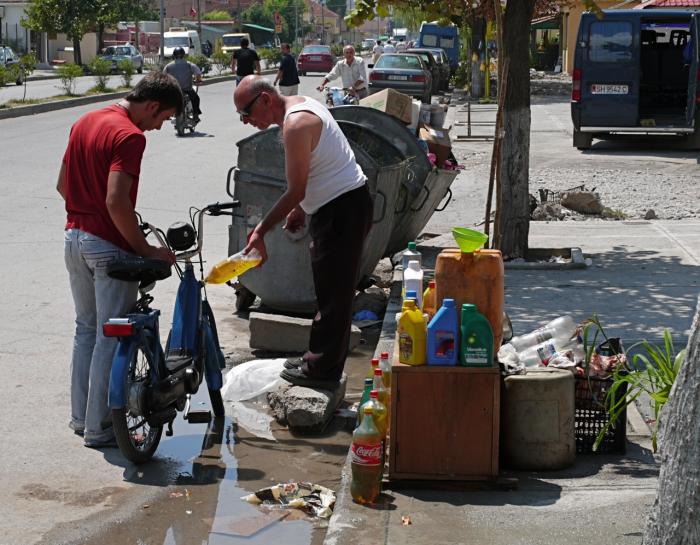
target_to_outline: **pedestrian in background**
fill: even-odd
[[[376,63],[378,59],[384,51],[381,40],[377,40],[376,44],[373,49],[373,57],[372,59],[373,63]]]
[[[368,96],[366,69],[363,59],[355,56],[355,51],[353,45],[349,45],[344,47],[343,51],[344,59],[337,62],[331,71],[324,78],[317,90],[322,91],[327,83],[339,77],[341,78],[343,88],[348,89],[350,94],[356,96],[360,99]]]
[[[298,94],[298,86],[300,82],[297,70],[296,62],[291,53],[291,48],[289,43],[283,43],[281,46],[282,58],[278,72],[274,81],[275,85],[279,84],[279,93],[283,96],[292,96]]]
[[[245,251],[258,250],[263,257],[263,265],[268,258],[264,237],[283,220],[286,231],[297,232],[309,221],[311,262],[318,312],[312,323],[308,350],[302,357],[286,361],[280,377],[295,385],[331,389],[337,388],[342,375],[348,351],[353,302],[357,285],[364,242],[371,226],[373,206],[364,175],[346,138],[327,108],[316,100],[303,96],[282,97],[266,79],[251,76],[244,79],[234,92],[234,102],[242,121],[263,130],[274,124],[279,126],[284,147],[287,178],[287,189],[251,233]]]
[[[172,265],[176,258],[169,249],[148,244],[140,228],[135,210],[142,156],[146,145],[145,131],[160,129],[164,121],[182,110],[183,96],[179,84],[172,76],[159,72],[149,72],[120,103],[84,114],[72,127],[57,181],[57,190],[64,199],[67,216],[64,238],[64,256],[76,313],[76,323],[71,363],[71,419],[69,425],[76,434],[84,436],[85,446],[93,448],[116,447],[108,400],[108,391],[113,355],[118,339],[103,337],[102,326],[108,319],[122,316],[131,310],[136,300],[138,283],[112,279],[106,273],[107,266],[114,260],[138,256],[163,260]]]
[[[240,41],[240,49],[236,50],[232,56],[231,67],[232,72],[236,74],[236,83],[238,84],[244,76],[255,74],[260,75],[261,73],[260,59],[256,51],[249,48],[249,40],[243,37]]]

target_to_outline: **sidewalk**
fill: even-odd
[[[514,472],[501,469],[501,476],[518,478],[518,486],[512,491],[496,487],[466,490],[405,489],[398,484],[385,486],[381,506],[370,508],[354,504],[349,492],[351,462],[346,461],[342,485],[324,544],[329,545],[354,545],[358,543],[430,545],[443,544],[507,545],[623,545],[640,543],[649,507],[653,504],[659,467],[652,454],[648,428],[634,407],[628,413],[628,446],[626,455],[579,455],[573,468],[554,472]],[[620,336],[627,345],[639,339],[660,340],[663,328],[671,328],[678,343],[686,343],[700,284],[700,222],[590,221],[578,222],[530,223],[530,248],[561,248],[577,246],[593,261],[589,268],[577,270],[506,270],[506,307],[518,335],[553,317],[568,313],[581,320],[597,312],[611,336]],[[398,274],[377,351],[392,350],[396,326],[393,314],[399,310],[400,294]],[[429,264],[442,245],[453,246],[448,234],[422,243],[419,248]],[[439,400],[416,400],[427,407]],[[410,517],[411,525],[404,525],[401,517]]]

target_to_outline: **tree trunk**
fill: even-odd
[[[74,60],[75,64],[82,65],[81,49],[80,42],[80,38],[79,38],[75,36],[72,37],[74,52]]]
[[[97,27],[97,49],[96,54],[99,54],[104,48],[104,30],[105,26],[104,23],[99,23]]]
[[[536,0],[521,0],[508,3],[503,19],[503,51],[499,53],[499,63],[505,58],[509,59],[507,91],[504,103],[503,121],[504,133],[502,144],[500,167],[501,190],[497,206],[494,246],[501,250],[505,259],[525,257],[527,253],[530,217],[528,196],[529,192],[528,176],[529,170],[530,126],[531,121],[528,43],[529,29]]]
[[[700,545],[700,425],[700,330],[700,300],[696,311],[684,362],[660,417],[659,438],[661,465],[657,495],[647,521],[643,545]]]

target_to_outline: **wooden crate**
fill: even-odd
[[[390,480],[483,480],[496,478],[498,474],[500,395],[501,374],[497,368],[475,368],[443,366],[411,366],[398,363],[398,346],[395,346],[392,368],[391,420],[388,476]]]

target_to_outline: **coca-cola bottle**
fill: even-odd
[[[351,449],[351,463],[352,479],[350,489],[352,497],[357,503],[368,504],[374,503],[380,494],[383,452],[381,435],[374,422],[372,416],[373,408],[366,405],[363,410],[363,416],[361,424],[356,428],[353,434]]]

